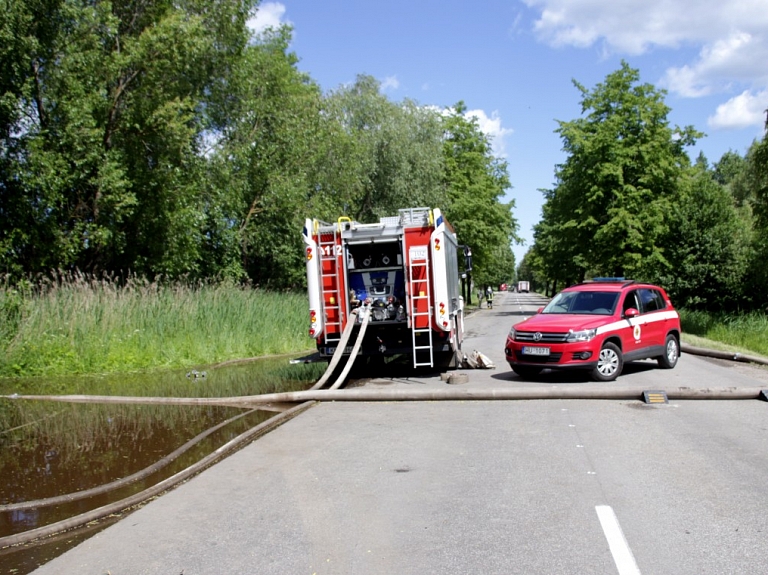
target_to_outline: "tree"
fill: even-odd
[[[574,81],[582,96],[581,104],[584,117],[568,122],[560,121],[558,131],[568,158],[556,171],[556,187],[547,193],[547,227],[541,232],[552,242],[567,243],[581,280],[587,272],[605,275],[641,277],[665,261],[663,248],[658,240],[666,231],[666,215],[675,199],[681,174],[690,163],[683,149],[701,135],[692,128],[670,128],[667,119],[669,109],[664,102],[665,93],[648,84],[639,84],[639,72],[622,63],[622,67],[591,91]],[[543,258],[563,257],[553,251],[541,250]]]
[[[199,152],[206,100],[248,40],[245,21],[256,2],[235,0],[200,0],[144,2],[117,0],[111,2],[31,0],[11,0],[7,19],[0,20],[0,35],[16,38],[3,53],[2,78],[0,188],[0,206],[5,224],[0,232],[0,265],[3,271],[17,273],[43,271],[54,267],[77,268],[87,271],[131,269],[142,273],[198,273],[203,239],[201,192],[205,161]]]
[[[734,206],[732,197],[727,188],[718,183],[717,171],[712,172],[702,165],[696,165],[682,182],[680,194],[672,205],[668,219],[669,229],[660,239],[660,243],[666,247],[666,256],[669,266],[663,268],[654,280],[665,286],[676,305],[718,311],[725,309],[734,309],[742,302],[744,277],[747,269],[751,237],[751,230],[743,222]]]
[[[748,203],[747,198],[748,191],[745,186],[744,181],[744,176],[746,168],[746,159],[735,152],[727,151],[713,167],[713,177],[716,182],[726,188],[731,194],[736,205],[740,207]]]
[[[291,37],[290,28],[284,27],[266,33],[250,43],[232,65],[226,81],[217,86],[211,97],[207,112],[210,117],[208,163],[210,171],[204,199],[205,233],[206,275],[221,274],[237,278],[246,276],[259,285],[284,287],[299,284],[303,277],[300,229],[308,209],[315,205],[323,188],[318,177],[321,155],[327,148],[327,128],[332,124],[321,117],[322,98],[318,86],[296,68],[298,58],[288,50]]]
[[[328,116],[336,120],[354,142],[354,149],[348,160],[357,167],[357,176],[350,190],[337,190],[345,200],[347,214],[362,222],[377,221],[379,217],[391,215],[401,208],[424,206],[441,206],[446,199],[442,184],[443,162],[441,143],[442,132],[439,115],[433,110],[419,106],[415,102],[407,100],[399,104],[390,101],[380,93],[380,83],[370,76],[360,75],[352,86],[342,88],[327,97],[325,105]]]
[[[768,270],[765,264],[768,259],[768,138],[764,137],[761,141],[753,143],[746,156],[746,165],[742,182],[754,216],[754,231],[750,265],[745,287],[746,294],[754,306],[764,309],[768,308],[768,294],[765,287],[768,283]]]
[[[488,137],[482,133],[475,118],[465,117],[466,107],[463,102],[459,102],[444,115],[443,126],[444,132],[443,153],[445,164],[444,184],[450,201],[445,211],[455,228],[460,241],[472,247],[474,276],[477,283],[495,285],[514,276],[515,262],[511,247],[512,242],[519,242],[517,222],[512,213],[514,202],[502,203],[501,199],[510,185],[506,162],[494,157]]]

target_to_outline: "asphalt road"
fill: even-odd
[[[35,571],[40,574],[348,574],[509,573],[530,574],[767,574],[768,503],[761,498],[768,475],[768,402],[756,400],[689,400],[649,406],[638,401],[556,400],[539,401],[321,403],[208,470]],[[510,293],[497,296],[493,310],[480,310],[469,317],[465,351],[480,350],[497,364],[494,370],[467,370],[470,386],[586,385],[586,376],[548,372],[537,382],[521,381],[503,361],[503,342],[510,325],[537,308],[536,295]],[[679,387],[768,386],[768,370],[685,355],[674,370],[660,370],[650,360],[628,365],[614,386]],[[436,374],[385,376],[366,383],[372,388],[446,386]]]

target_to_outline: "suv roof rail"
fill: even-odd
[[[634,280],[621,277],[595,277],[590,279],[584,280],[580,285],[590,284],[595,283],[622,283],[622,287],[638,283]]]

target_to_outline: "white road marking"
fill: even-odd
[[[614,511],[610,506],[601,505],[595,507],[599,519],[610,548],[613,558],[618,570],[619,575],[640,575],[640,571],[630,548],[629,547]]]

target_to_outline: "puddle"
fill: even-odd
[[[42,499],[94,488],[131,475],[151,466],[206,430],[245,411],[236,408],[197,406],[76,404],[0,399],[0,505]],[[305,389],[322,374],[323,365],[289,365],[286,357],[206,370],[204,377],[190,373],[134,374],[129,376],[87,377],[50,380],[0,380],[0,394],[71,394],[212,397],[257,394]],[[132,495],[188,467],[236,436],[275,415],[268,411],[256,411],[228,424],[205,438],[159,470],[128,485],[105,494],[59,505],[0,512],[0,537],[15,534],[71,517]],[[0,574],[24,575],[109,525],[106,521],[33,544],[0,550]]]

